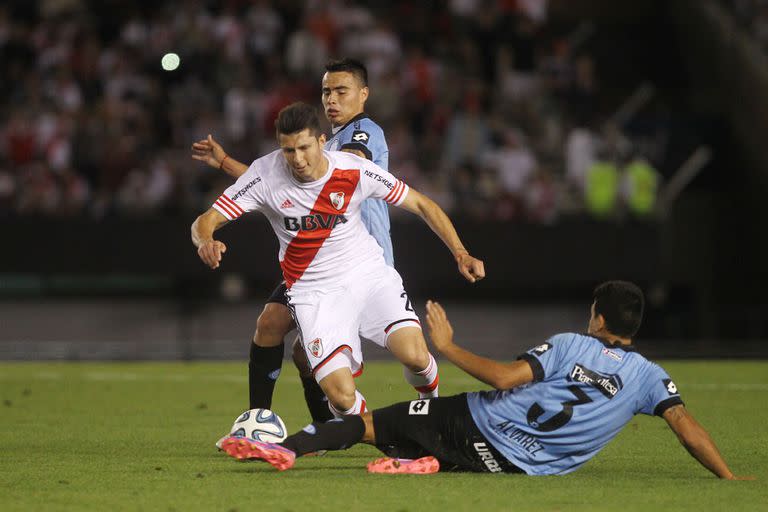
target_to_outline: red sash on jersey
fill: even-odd
[[[284,278],[288,289],[300,278],[312,262],[325,241],[331,234],[332,228],[319,227],[318,229],[308,231],[300,230],[287,247],[283,259],[280,263]],[[355,191],[360,178],[360,170],[348,170],[334,169],[331,176],[322,189],[309,215],[318,214],[332,216],[341,215],[345,213]],[[340,208],[335,208],[329,194],[343,192],[344,201]]]

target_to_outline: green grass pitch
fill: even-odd
[[[294,469],[280,474],[262,462],[238,462],[215,450],[213,444],[247,405],[246,362],[240,363],[0,363],[0,511],[26,510],[267,511],[351,510],[422,511],[485,510],[588,511],[768,510],[768,362],[669,362],[664,365],[674,378],[690,410],[711,433],[735,473],[756,475],[757,482],[721,482],[696,463],[681,447],[662,419],[637,416],[608,447],[579,471],[563,477],[456,474],[386,476],[366,474],[365,463],[379,455],[375,449],[364,445],[318,457],[299,459]],[[395,363],[370,363],[358,383],[373,408],[413,397],[413,392],[403,381],[400,368]],[[287,362],[278,384],[273,407],[293,432],[309,421],[297,375]],[[483,387],[445,362],[441,368],[441,393],[445,395]]]

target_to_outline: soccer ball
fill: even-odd
[[[230,436],[241,437],[247,437],[258,441],[270,443],[277,443],[283,441],[287,436],[287,430],[285,425],[281,418],[275,413],[268,409],[252,409],[242,413],[235,421],[230,431]]]

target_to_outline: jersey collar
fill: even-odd
[[[637,348],[632,344],[628,345],[614,344],[610,343],[607,339],[588,334],[584,334],[597,340],[607,348],[620,349],[626,352],[637,352]]]
[[[332,134],[334,135],[344,129],[352,123],[356,121],[358,121],[362,119],[368,118],[368,115],[364,112],[362,112],[357,115],[351,119],[344,125],[340,127],[338,127],[332,128]]]

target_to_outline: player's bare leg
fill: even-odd
[[[358,415],[366,411],[366,404],[365,399],[361,393],[357,391],[352,373],[348,367],[343,367],[333,371],[324,377],[319,381],[319,385],[328,399],[329,408],[335,417],[339,417],[349,415]]]
[[[292,354],[294,363],[299,371],[299,375],[303,386],[305,401],[314,422],[325,422],[335,418],[328,406],[328,400],[313,375],[303,347],[298,336],[294,341]]]
[[[387,341],[387,346],[390,351],[404,366],[404,375],[407,381],[417,390],[420,398],[433,398],[438,396],[439,375],[437,362],[430,353],[420,328],[408,326],[391,333]]]
[[[272,397],[276,380],[281,370],[284,347],[283,338],[294,326],[293,319],[287,307],[279,303],[269,302],[265,306],[257,321],[257,327],[253,337],[250,350],[249,373],[249,394],[250,408],[271,408]]]

